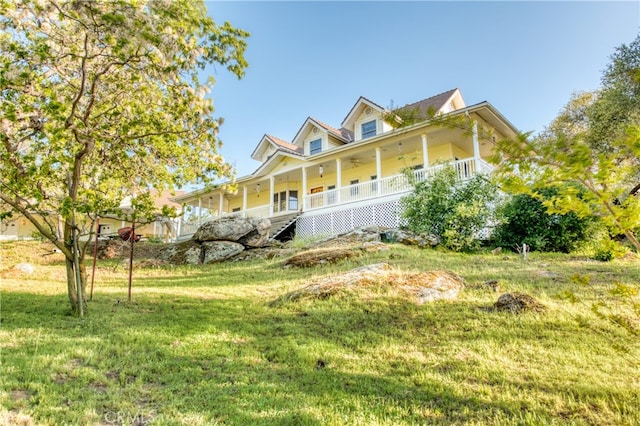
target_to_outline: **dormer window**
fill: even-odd
[[[368,122],[362,123],[361,127],[362,135],[362,139],[370,138],[371,137],[376,136],[377,129],[376,120],[373,120]]]
[[[317,154],[322,152],[322,139],[316,139],[309,142],[309,154],[312,155]]]

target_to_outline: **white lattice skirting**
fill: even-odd
[[[401,225],[400,208],[400,200],[381,202],[382,203],[348,207],[346,205],[344,209],[327,212],[319,212],[315,214],[304,214],[297,219],[296,228],[296,235],[300,237],[323,236],[332,236],[347,232],[357,227],[375,225],[391,228],[397,228]]]

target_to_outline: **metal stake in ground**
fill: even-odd
[[[134,249],[134,244],[136,239],[135,228],[135,221],[132,222],[130,237],[129,235],[130,241],[130,248],[129,271],[128,294],[128,301],[131,302],[132,284],[133,261]]]
[[[93,260],[92,271],[92,276],[90,294],[89,300],[91,301],[93,296],[94,283],[96,266],[97,252],[98,245],[99,229],[99,223],[100,219],[101,218],[97,217],[96,222],[96,234],[94,246]]]

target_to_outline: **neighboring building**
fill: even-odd
[[[496,140],[514,137],[519,131],[487,101],[466,107],[460,90],[454,89],[401,108],[424,112],[428,109],[440,115],[463,116],[468,119],[470,129],[443,126],[430,120],[395,129],[383,119],[389,111],[362,96],[347,114],[339,130],[309,116],[290,142],[265,134],[250,157],[262,163],[254,173],[236,180],[237,191],[233,192],[223,189],[191,192],[173,199],[191,208],[190,220],[181,222],[177,239],[188,238],[205,219],[227,215],[270,218],[273,224],[272,237],[277,238],[294,233],[300,236],[333,235],[361,226],[376,224],[381,226],[396,227],[400,224],[399,200],[413,189],[402,170],[412,168],[416,179],[423,180],[447,162],[455,166],[462,179],[493,170],[485,159],[492,154]]]
[[[24,217],[21,215],[15,215],[12,218],[0,219],[0,241],[5,240],[31,239],[37,231],[34,225]]]
[[[30,239],[37,235],[37,230],[33,224],[22,215],[15,214],[12,218],[0,220],[0,241],[5,240],[13,240]],[[136,234],[140,234],[143,238],[170,241],[175,240],[177,235],[178,220],[175,219],[158,216],[157,220],[151,223],[136,226]],[[101,217],[98,226],[98,233],[100,238],[118,237],[117,231],[122,228],[131,226],[131,223],[119,218],[109,217]],[[177,210],[178,214],[182,213],[180,204],[173,201],[172,197],[184,195],[184,191],[179,191],[172,193],[168,191],[163,191],[160,195],[154,198],[154,203],[159,213],[163,206],[173,207]],[[58,234],[62,235],[63,223],[61,218],[58,218]],[[120,207],[126,209],[127,200],[125,199]]]

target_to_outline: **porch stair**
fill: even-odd
[[[295,223],[297,219],[301,212],[295,212],[288,214],[274,217],[270,218],[271,224],[270,239],[277,239],[289,229]]]

